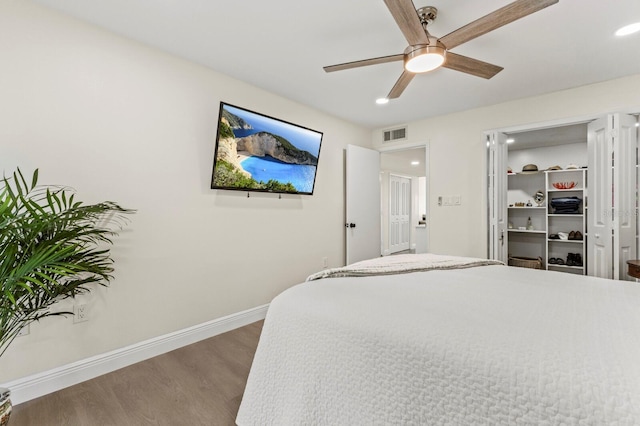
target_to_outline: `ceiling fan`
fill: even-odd
[[[417,73],[431,71],[441,66],[487,79],[491,78],[503,69],[502,67],[450,52],[449,50],[464,43],[507,24],[536,12],[558,2],[560,0],[517,0],[440,38],[433,37],[427,30],[427,25],[437,17],[437,9],[431,6],[423,7],[416,10],[412,0],[383,0],[409,44],[403,54],[385,56],[323,67],[326,72],[330,72],[403,60],[405,69],[386,98],[391,99],[399,97]]]

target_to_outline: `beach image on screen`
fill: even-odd
[[[218,126],[218,134],[212,182],[212,188],[267,191],[310,194],[313,192],[320,148],[322,137],[322,133],[236,107],[222,103]]]

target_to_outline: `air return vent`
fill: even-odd
[[[402,128],[390,129],[383,131],[383,142],[385,143],[394,141],[403,140],[407,139],[407,127],[400,127]]]

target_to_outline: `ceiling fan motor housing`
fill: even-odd
[[[417,13],[420,19],[421,23],[425,24],[426,23],[430,23],[434,21],[436,19],[438,11],[436,7],[431,6],[428,6],[417,9]]]

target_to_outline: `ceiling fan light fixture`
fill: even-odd
[[[424,73],[439,68],[445,62],[446,49],[442,46],[435,43],[431,45],[425,45],[411,46],[405,51],[404,62],[404,66],[407,71],[414,73]]]
[[[402,54],[396,54],[322,67],[326,72],[330,72],[398,61],[403,60],[404,70],[388,94],[388,99],[396,99],[402,94],[417,73],[424,73],[442,67],[487,79],[493,77],[504,68],[492,64],[447,51],[496,29],[534,13],[559,2],[559,0],[513,0],[508,4],[451,32],[440,39],[430,35],[427,28],[437,17],[438,11],[436,7],[426,6],[416,10],[412,0],[383,0],[409,45]]]
[[[630,35],[639,31],[640,31],[640,22],[638,22],[625,26],[621,28],[616,31],[615,35],[619,37]]]

